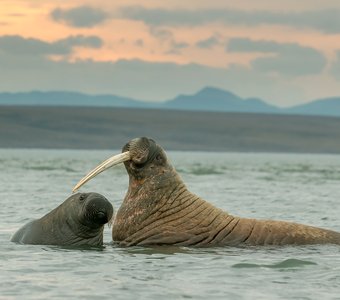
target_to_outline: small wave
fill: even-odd
[[[215,166],[207,166],[195,165],[197,166],[193,166],[186,169],[177,168],[177,171],[181,173],[185,173],[195,175],[217,175],[224,174],[220,169]]]
[[[224,173],[218,170],[214,167],[198,167],[196,168],[192,168],[194,169],[190,170],[190,173],[194,175],[217,175],[222,174]]]
[[[272,264],[262,264],[244,263],[240,263],[232,265],[233,268],[265,268],[282,269],[286,269],[303,267],[307,265],[317,265],[315,262],[303,260],[295,259],[286,259],[284,261]]]
[[[304,164],[296,164],[294,165],[285,165],[287,166],[279,165],[268,165],[264,167],[261,167],[257,170],[262,174],[266,174],[261,177],[265,180],[269,181],[273,178],[276,178],[282,176],[290,176],[294,175],[299,176],[304,176],[307,178],[320,178],[328,180],[340,180],[340,168],[332,166],[327,166],[327,168],[323,168],[319,166],[316,166]]]
[[[141,247],[137,246],[133,247],[123,247],[119,245],[114,242],[111,242],[110,244],[114,249],[115,247],[115,251],[119,251],[123,253],[127,253],[135,255],[135,254],[154,255],[162,255],[157,258],[158,259],[163,259],[170,255],[182,254],[191,253],[192,249],[179,246],[167,246],[169,245],[153,246]]]
[[[26,166],[28,165],[21,167],[26,170],[41,171],[51,171],[60,170],[64,171],[68,173],[73,173],[78,172],[74,169],[69,167],[63,166],[50,166],[46,165],[38,166]]]

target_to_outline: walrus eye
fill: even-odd
[[[157,162],[158,161],[162,161],[162,157],[159,153],[156,157]]]
[[[85,194],[81,194],[79,198],[80,201],[84,201],[86,197],[86,195]]]
[[[145,164],[143,163],[133,163],[134,168],[139,169],[143,168]]]

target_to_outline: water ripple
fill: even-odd
[[[233,268],[268,268],[279,269],[296,268],[303,267],[307,265],[318,265],[315,262],[302,260],[291,258],[292,259],[287,259],[281,262],[276,263],[272,264],[265,264],[245,263],[240,263],[232,265]]]
[[[143,247],[121,248],[111,242],[111,229],[106,226],[104,232],[104,248],[80,248],[49,246],[18,245],[8,241],[15,230],[28,221],[40,217],[58,205],[71,194],[71,189],[79,179],[100,162],[111,155],[115,151],[0,150],[0,283],[0,299],[49,299],[53,298],[70,299],[179,299],[183,298],[206,299],[338,299],[340,286],[340,246],[258,247],[248,247],[244,248],[226,247],[203,249],[180,247]],[[312,155],[168,152],[169,157],[190,190],[215,205],[235,215],[266,219],[280,219],[324,227],[340,231],[340,207],[339,202],[340,156]],[[96,191],[102,193],[118,208],[128,187],[128,179],[124,167],[105,172],[83,187],[81,191]]]

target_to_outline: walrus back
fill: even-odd
[[[307,225],[290,222],[270,220],[254,220],[253,223],[252,230],[245,242],[251,245],[289,245],[294,244],[298,245],[317,244],[340,244],[340,233],[335,231],[330,230]],[[242,231],[242,223],[241,221],[239,230]]]
[[[267,245],[295,245],[318,244],[340,244],[340,233],[333,231],[316,227],[290,222],[270,220],[263,220],[242,218],[231,215],[215,207],[211,204],[189,192],[181,193],[182,201],[177,201],[177,205],[171,205],[165,209],[163,204],[163,211],[152,214],[152,218],[146,219],[133,234],[125,235],[119,242],[123,245],[127,246],[138,245],[169,245],[201,247],[222,246],[237,246],[250,245],[254,246]],[[113,227],[113,238],[118,237],[115,231],[122,231]]]
[[[41,244],[43,235],[41,233],[41,229],[38,223],[37,224],[37,220],[34,220],[22,226],[12,237],[10,241],[22,244]]]
[[[56,208],[51,211],[42,217],[38,219],[33,220],[24,225],[15,233],[11,239],[12,242],[23,244],[34,244],[38,245],[49,244],[57,244],[55,240],[55,236],[56,226],[53,226],[54,220],[57,216],[59,211],[63,204],[61,204]]]

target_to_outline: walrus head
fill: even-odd
[[[145,180],[158,178],[158,180],[173,168],[169,165],[165,151],[160,146],[156,144],[154,140],[144,137],[134,139],[127,143],[123,148],[123,153],[128,151],[130,154],[130,160],[124,162],[125,167],[129,175],[130,179],[130,185],[140,184],[144,183]]]
[[[105,224],[109,222],[112,218],[113,214],[113,208],[110,202],[103,196],[97,193],[79,193],[74,195],[75,201],[79,201],[80,208],[78,211],[79,222],[88,227],[100,227]]]
[[[160,146],[155,143],[155,141],[146,137],[140,137],[142,138],[137,138],[130,141],[123,147],[121,154],[115,155],[106,160],[91,171],[82,179],[81,179],[73,189],[73,193],[88,181],[98,175],[102,172],[118,164],[123,162],[130,177],[130,184],[137,180],[140,183],[149,177],[154,177],[165,174],[167,170],[173,170],[172,166],[168,162],[165,152]]]
[[[164,150],[151,139],[143,137],[130,140],[122,149],[122,153],[114,156],[108,159],[99,165],[87,175],[75,186],[74,191],[84,184],[89,180],[105,170],[117,164],[125,162],[124,164],[129,176],[129,185],[127,193],[124,200],[115,217],[113,228],[113,240],[121,240],[139,230],[143,223],[152,216],[156,216],[169,206],[164,204],[163,201],[171,203],[172,199],[164,196],[171,194],[175,197],[186,187],[168,160]]]
[[[110,202],[103,196],[97,193],[78,193],[70,196],[58,206],[42,217],[28,223],[19,229],[14,235],[11,240],[15,242],[26,244],[46,245],[93,246],[99,246],[103,245],[103,240],[104,224],[112,220],[113,214],[113,208]]]

